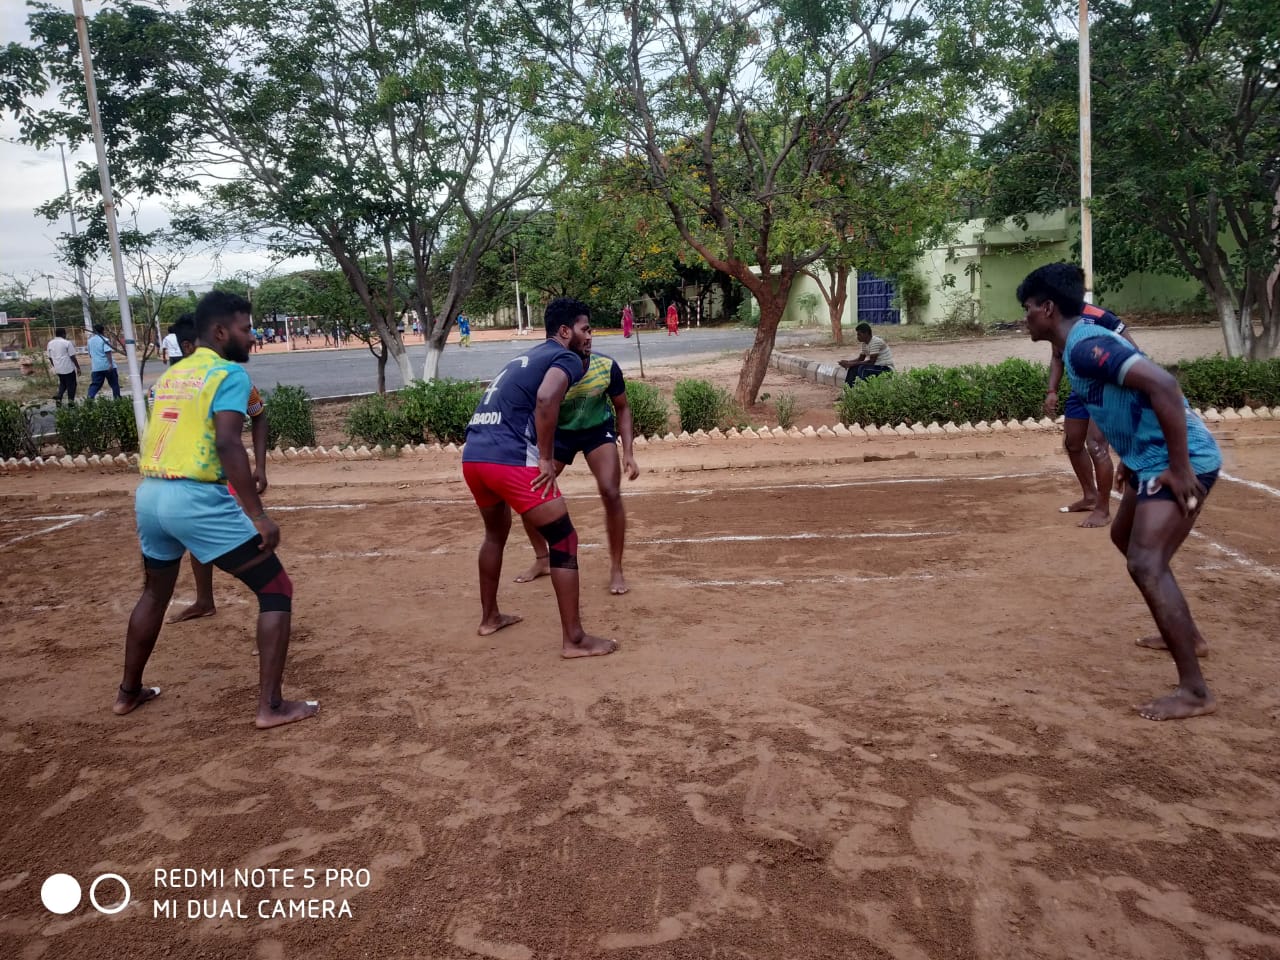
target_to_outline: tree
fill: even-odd
[[[1276,284],[1280,273],[1280,17],[1266,0],[1223,0],[1210,4],[1184,0],[1094,0],[1091,36],[1095,261],[1100,279],[1114,283],[1136,270],[1188,275],[1202,284],[1220,319],[1228,355],[1264,358],[1280,351],[1280,309]],[[1076,88],[1077,42],[1063,40],[1030,57],[1010,115],[985,138],[982,148],[990,178],[990,215],[1005,216],[1053,210],[1078,203]]]
[[[407,383],[413,374],[398,328],[399,290],[408,286],[419,293],[412,303],[429,338],[423,376],[435,376],[441,349],[482,253],[504,236],[511,211],[546,190],[552,167],[534,110],[545,75],[539,56],[495,3],[403,0],[315,0],[297,8],[258,0],[200,0],[167,12],[124,0],[101,10],[90,25],[113,169],[122,167],[121,189],[164,195],[200,188],[219,209],[238,218],[242,233],[262,238],[281,255],[322,251],[336,262]],[[34,142],[85,138],[72,18],[43,4],[28,19],[37,45],[33,52],[11,45],[0,58],[0,103],[19,112],[25,137]],[[436,299],[432,274],[443,239],[456,231],[461,239],[445,268],[444,296]],[[60,95],[58,109],[36,109],[36,98],[55,87]],[[369,277],[363,265],[378,257],[387,267],[384,277]],[[404,262],[410,274],[403,279],[395,272]]]
[[[795,276],[829,254],[834,243],[828,223],[841,198],[840,176],[858,176],[860,158],[869,157],[888,128],[906,140],[894,150],[904,154],[945,134],[948,122],[964,113],[982,76],[980,52],[960,15],[977,5],[928,0],[907,4],[885,0],[845,3],[764,2],[746,7],[724,0],[699,0],[678,4],[637,0],[589,6],[541,7],[528,15],[542,30],[546,49],[558,52],[560,72],[566,81],[563,109],[584,117],[603,149],[634,157],[635,187],[658,201],[685,243],[713,268],[731,276],[749,290],[760,306],[760,323],[739,378],[735,398],[746,406],[755,400]]]

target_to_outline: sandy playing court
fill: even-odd
[[[475,552],[481,530],[452,461],[280,466],[267,499],[283,529],[282,555],[299,589],[286,693],[320,698],[320,718],[266,734],[251,729],[256,675],[248,595],[219,574],[217,617],[164,629],[147,676],[165,695],[125,719],[111,715],[125,622],[140,583],[127,475],[71,473],[0,479],[0,672],[5,700],[0,738],[4,810],[0,956],[19,958],[681,958],[1259,958],[1280,956],[1280,646],[1280,431],[1261,425],[1227,441],[1227,472],[1175,567],[1212,648],[1206,675],[1223,702],[1219,715],[1176,725],[1144,722],[1129,707],[1173,684],[1172,663],[1131,643],[1151,625],[1105,532],[1081,530],[1055,510],[1073,491],[1052,435],[869,443],[814,441],[649,449],[640,456],[649,472],[629,488],[631,595],[609,598],[602,515],[588,476],[572,470],[566,486],[581,537],[586,625],[623,641],[617,656],[562,662],[549,582],[504,586],[504,604],[526,622],[488,639],[476,637]],[[105,872],[127,879],[133,899],[118,915],[101,915],[86,902],[62,918],[41,907],[40,883],[62,871],[87,886]],[[529,550],[513,533],[505,576],[522,568]],[[96,894],[109,909],[122,889],[107,879]]]

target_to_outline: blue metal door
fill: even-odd
[[[894,285],[891,280],[878,278],[873,275],[859,273],[857,279],[857,303],[858,321],[873,324],[900,324],[900,309],[892,305],[895,295]]]

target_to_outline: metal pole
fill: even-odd
[[[84,325],[86,332],[92,333],[92,318],[88,292],[84,277],[84,271],[78,253],[75,258],[77,284],[81,300]],[[62,162],[73,245],[78,236],[78,231],[65,155],[65,144],[58,142]]]
[[[1090,51],[1088,16],[1088,0],[1079,0],[1079,104],[1081,252],[1086,301],[1092,302],[1094,286],[1092,218],[1091,209],[1092,191],[1091,144]]]
[[[518,268],[515,245],[513,244],[512,255],[513,253],[513,269],[515,289],[515,306],[518,335],[523,335],[523,323],[521,309],[520,289],[518,275]]]
[[[87,26],[84,10],[83,0],[73,0],[77,31],[85,76],[87,101],[97,157],[105,218],[111,248],[132,397],[132,402],[139,438],[143,436],[147,422],[146,403],[140,371],[133,324],[120,246],[114,199],[97,100]]]

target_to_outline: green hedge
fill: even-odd
[[[845,425],[892,425],[900,423],[961,422],[1041,418],[1048,381],[1047,365],[1011,358],[997,365],[971,365],[947,368],[935,366],[878,376],[844,387],[835,405],[840,419]],[[1192,407],[1280,406],[1280,360],[1254,361],[1213,357],[1193,360],[1171,368]],[[1059,415],[1069,391],[1070,383],[1065,376],[1059,390]]]
[[[122,397],[117,399],[94,398],[73,406],[59,407],[56,411],[54,421],[59,440],[68,455],[101,454],[116,449],[126,453],[138,451],[138,438],[131,397]]]
[[[642,436],[665,435],[669,430],[669,406],[659,390],[651,385],[628,379],[626,383],[626,393],[628,405],[632,413],[635,435]]]
[[[31,424],[27,410],[18,402],[7,399],[0,399],[0,459],[5,459],[37,456],[38,451],[32,435]]]
[[[274,390],[264,395],[265,412],[268,419],[268,447],[273,448],[282,445],[299,447],[316,445],[316,437],[311,398],[305,389],[299,386],[277,384]]]
[[[447,380],[419,381],[397,393],[373,396],[356,401],[347,413],[346,430],[352,440],[397,447],[430,439],[445,443],[462,443],[465,439],[466,428],[483,393],[483,387],[479,382]]]
[[[682,379],[675,384],[674,397],[678,409],[681,429],[692,433],[699,429],[709,431],[719,426],[722,420],[732,413],[732,402],[727,392],[704,380],[692,379]]]
[[[1184,393],[1193,407],[1251,407],[1280,405],[1280,358],[1263,361],[1251,361],[1240,358],[1226,358],[1215,356],[1175,365],[1169,368],[1179,381]]]

